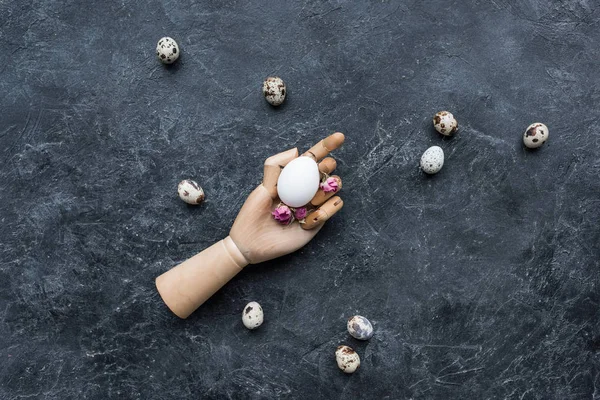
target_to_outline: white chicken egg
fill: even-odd
[[[320,178],[320,174],[317,163],[311,158],[306,156],[301,156],[288,163],[282,170],[277,183],[277,192],[282,202],[291,207],[300,207],[309,203],[319,189]]]

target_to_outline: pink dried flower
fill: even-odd
[[[321,183],[321,190],[322,188],[325,193],[333,192],[337,192],[337,191],[339,187],[338,183],[336,179],[332,177],[330,177],[326,179],[326,181]]]
[[[301,220],[305,218],[307,214],[307,210],[306,207],[301,207],[296,209],[294,214],[296,219]]]
[[[293,216],[291,211],[289,207],[285,205],[280,205],[272,212],[273,218],[281,224],[286,225],[290,224],[293,220]]]

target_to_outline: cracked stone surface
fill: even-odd
[[[599,112],[600,4],[590,0],[393,1],[202,2],[188,1],[0,1],[1,96],[0,137],[0,399],[271,399],[275,398],[480,399],[600,399],[600,386],[600,209]],[[346,133],[346,144],[334,154],[343,183],[344,208],[307,247],[287,257],[247,268],[184,322],[171,314],[155,292],[154,277],[226,236],[242,202],[260,180],[264,158],[297,145],[302,151],[335,130]],[[288,91],[286,102],[276,110],[263,99],[260,85],[270,74],[284,78]],[[447,155],[443,171],[429,178],[418,169],[421,153],[437,144]],[[361,357],[361,369],[349,377],[339,371],[333,354],[341,343],[353,347]],[[207,193],[203,206],[188,206],[177,198],[177,184],[183,179],[195,179]],[[523,148],[522,135],[528,125],[539,121],[549,126],[550,140],[535,152]],[[376,332],[369,342],[360,342],[347,335],[346,319],[358,313],[370,319]],[[170,35],[180,46],[181,58],[168,68],[155,57],[156,41]],[[459,132],[450,139],[436,133],[430,119],[439,110],[450,110],[458,120]],[[266,321],[256,332],[243,328],[240,311],[248,301],[260,302]]]

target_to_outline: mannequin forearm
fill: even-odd
[[[161,275],[156,280],[156,286],[163,300],[174,313],[181,318],[186,318],[195,310],[245,267],[248,263],[231,238],[227,237]]]

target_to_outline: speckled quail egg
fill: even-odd
[[[252,330],[257,328],[263,323],[264,315],[262,308],[257,302],[249,302],[244,308],[242,316],[242,320],[245,327]]]
[[[452,113],[445,111],[440,111],[434,115],[433,119],[433,123],[436,130],[443,135],[447,136],[451,136],[455,134],[458,128],[458,124]]]
[[[335,353],[336,357],[337,365],[343,372],[348,374],[353,373],[360,367],[360,358],[358,354],[350,347],[345,345],[340,345],[337,349]]]
[[[428,174],[435,174],[441,170],[444,164],[444,153],[442,149],[438,146],[432,146],[426,150],[423,154],[421,158],[420,164],[423,171]]]
[[[284,101],[286,96],[286,86],[284,82],[281,78],[277,77],[268,77],[263,84],[263,94],[265,98],[272,106],[277,106],[281,105]]]
[[[181,200],[189,204],[196,205],[202,203],[205,198],[205,195],[203,190],[195,181],[191,180],[184,180],[179,183],[178,188],[178,194]]]
[[[156,49],[156,53],[160,61],[165,64],[171,64],[177,60],[180,54],[178,45],[175,40],[169,37],[162,37],[158,42]]]
[[[350,335],[357,339],[362,340],[366,340],[370,339],[373,335],[374,331],[372,325],[368,319],[360,315],[356,315],[348,319],[347,325],[347,329]]]
[[[549,132],[548,128],[545,124],[541,123],[533,123],[528,127],[523,136],[523,141],[526,147],[531,148],[537,148],[543,145],[549,137]]]

